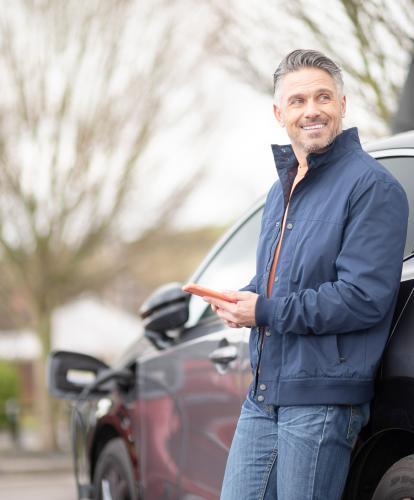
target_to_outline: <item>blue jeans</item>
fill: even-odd
[[[345,485],[352,449],[361,428],[369,420],[369,403],[357,406],[329,406],[323,405],[278,407],[252,401],[249,396],[244,402],[228,458],[220,500],[339,500]]]

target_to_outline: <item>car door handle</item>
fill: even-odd
[[[237,358],[238,354],[238,350],[236,346],[232,345],[227,345],[218,348],[210,353],[209,357],[210,361],[216,364],[226,365],[233,361]]]

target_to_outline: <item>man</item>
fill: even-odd
[[[342,131],[342,121],[346,108],[341,71],[333,61],[316,51],[295,50],[284,58],[275,73],[274,115],[291,138],[291,146],[272,146],[279,178],[270,190],[265,205],[257,254],[257,274],[243,291],[227,291],[239,300],[236,304],[214,299],[206,299],[229,327],[251,326],[250,351],[253,381],[243,406],[229,455],[221,496],[223,500],[277,499],[282,500],[340,500],[345,483],[352,449],[360,429],[369,419],[369,402],[373,397],[374,378],[387,338],[399,287],[408,213],[407,198],[401,186],[384,167],[362,150],[356,128]]]

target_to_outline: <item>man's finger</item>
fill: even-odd
[[[206,302],[217,307],[217,308],[229,311],[234,311],[237,304],[226,301],[219,299],[205,296],[203,299]]]
[[[257,295],[252,292],[246,291],[233,291],[231,296],[239,301],[247,300],[251,300],[254,295]]]
[[[241,328],[241,325],[238,324],[233,322],[227,322],[227,326],[229,326],[231,328]]]
[[[223,321],[235,324],[239,324],[237,320],[237,319],[231,312],[223,310],[224,309],[219,308],[217,312],[218,315]]]

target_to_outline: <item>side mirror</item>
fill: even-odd
[[[94,397],[101,397],[107,394],[114,388],[110,382],[117,379],[126,382],[126,380],[131,374],[124,371],[116,371],[112,370],[103,362],[91,356],[81,353],[65,351],[57,351],[50,354],[48,360],[47,378],[48,388],[51,395],[59,399],[73,400]]]
[[[188,301],[189,303],[189,294],[182,291],[180,283],[170,283],[160,287],[145,301],[140,310],[140,314],[145,330],[144,334],[155,345],[161,349],[172,343],[172,338],[167,332],[181,327],[188,320],[189,312]]]

